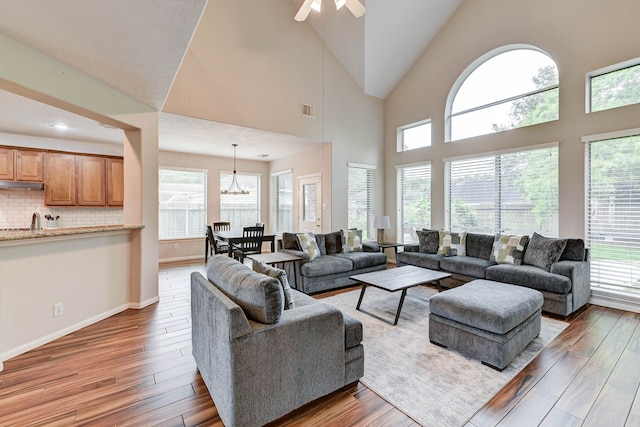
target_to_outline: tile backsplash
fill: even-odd
[[[0,228],[25,228],[30,226],[33,212],[40,212],[42,228],[46,228],[47,222],[44,217],[48,214],[54,217],[59,216],[58,223],[58,228],[68,228],[94,226],[123,224],[123,208],[81,208],[49,207],[44,205],[44,191],[24,190],[0,190]]]

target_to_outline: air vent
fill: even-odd
[[[311,105],[303,104],[302,107],[302,112],[303,116],[314,118],[315,118],[315,111],[316,107]]]

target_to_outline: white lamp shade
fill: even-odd
[[[375,217],[374,215],[374,220],[373,225],[374,229],[389,229],[391,228],[390,224],[390,220],[389,216],[380,216],[376,215]]]

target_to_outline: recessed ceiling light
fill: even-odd
[[[62,123],[57,123],[50,126],[56,129],[65,131],[69,129],[69,128],[66,124]]]
[[[269,156],[268,154],[258,154],[257,157],[260,158],[265,158]]]
[[[118,129],[117,127],[112,125],[100,122],[99,125],[104,128],[111,129]]]

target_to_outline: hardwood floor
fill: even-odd
[[[201,379],[191,355],[190,332],[189,273],[195,270],[204,271],[203,263],[190,265],[162,267],[159,276],[160,302],[142,310],[128,310],[7,361],[0,375],[0,426],[222,426],[215,407]],[[522,426],[531,425],[554,426],[640,426],[640,315],[596,306],[591,306],[570,318],[571,325],[468,422],[468,426]],[[272,425],[391,426],[417,426],[415,422],[360,383],[311,403],[278,421]]]

